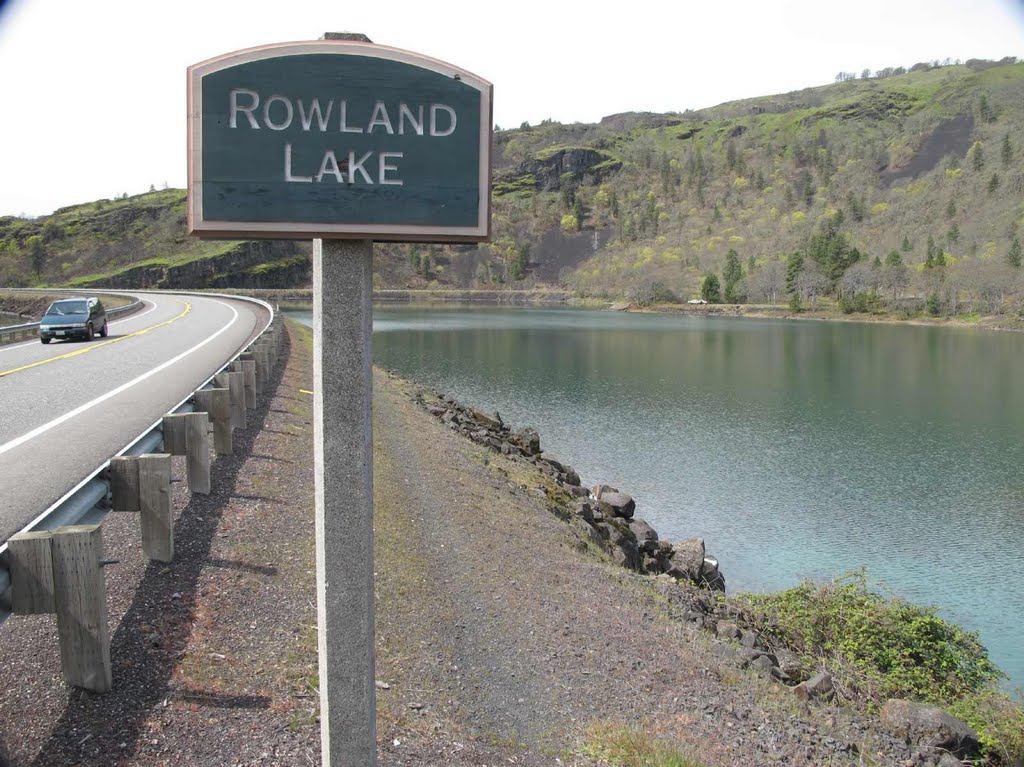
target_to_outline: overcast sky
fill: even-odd
[[[677,111],[833,82],[836,72],[911,65],[921,60],[1024,57],[1024,17],[1020,0],[735,0],[719,3],[684,0],[635,0],[605,4],[543,0],[425,2],[400,0],[195,1],[147,2],[140,0],[0,0],[0,161],[0,214],[45,214],[60,206],[170,185],[183,188],[186,179],[185,72],[187,65],[227,52],[261,44],[318,38],[324,31],[360,31],[376,42],[440,58],[491,81],[495,87],[495,124],[506,128],[544,119],[590,122],[623,110]]]

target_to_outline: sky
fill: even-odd
[[[678,111],[834,82],[837,73],[901,66],[938,59],[1024,57],[1024,0],[733,0],[721,3],[653,0],[605,3],[516,0],[512,2],[373,0],[361,3],[315,0],[177,0],[157,3],[140,0],[0,0],[0,215],[42,215],[62,206],[186,183],[186,66],[225,53],[262,44],[317,39],[326,31],[361,31],[375,42],[431,56],[470,71],[494,83],[495,125],[507,128],[551,118],[563,122],[595,122],[606,115],[627,111]]]

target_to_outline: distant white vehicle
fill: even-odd
[[[686,303],[691,304],[705,304],[709,303],[704,299],[700,298],[694,298],[696,299],[691,299]]]

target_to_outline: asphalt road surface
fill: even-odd
[[[191,393],[261,330],[269,320],[268,312],[258,305],[232,299],[167,294],[139,294],[146,307],[127,318],[110,320],[108,337],[91,341],[31,342],[0,346],[0,543],[17,532]]]

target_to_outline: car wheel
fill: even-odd
[[[50,338],[46,338],[44,337],[40,339],[42,344],[49,344],[51,340]]]
[[[89,322],[86,329],[86,340],[89,341],[93,340],[95,336],[94,326]]]
[[[105,320],[102,328],[100,332],[101,337],[105,338],[108,334],[108,326],[106,321]]]

